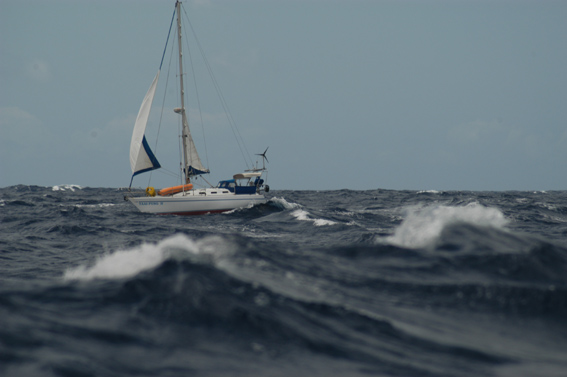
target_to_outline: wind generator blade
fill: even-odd
[[[268,146],[265,151],[261,154],[257,154],[255,155],[261,156],[268,162],[270,161],[267,158],[266,153],[269,148]]]

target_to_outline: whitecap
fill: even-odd
[[[484,226],[489,226],[497,228],[503,228],[508,222],[503,213],[497,208],[486,207],[477,203],[471,203],[464,206],[433,205],[424,207],[415,206],[404,209],[406,213],[402,222],[396,229],[393,235],[387,238],[386,241],[399,246],[412,248],[428,246],[439,237],[444,228],[448,225],[461,222]]]
[[[73,184],[67,184],[63,185],[57,185],[52,187],[52,191],[63,191],[70,190],[74,192],[76,188],[77,189],[80,189],[79,190],[83,188],[82,186]]]
[[[301,205],[296,203],[291,203],[286,200],[287,199],[276,197],[272,197],[274,198],[270,198],[269,203],[281,209],[287,210],[299,208],[301,207]]]
[[[93,204],[83,205],[79,204],[75,205],[75,207],[80,208],[98,208],[111,207],[117,205],[114,203],[101,203],[99,204]]]
[[[231,210],[222,212],[221,214],[224,215],[228,215],[253,208],[253,207],[258,204],[253,203],[249,203],[246,207],[243,207],[235,208]]]
[[[298,220],[303,221],[311,221],[313,222],[315,226],[322,226],[333,225],[337,223],[335,222],[330,220],[322,219],[315,219],[311,218],[309,212],[306,211],[301,209],[298,209],[294,211],[290,214],[293,216]]]
[[[65,280],[119,279],[133,277],[140,273],[157,267],[167,260],[190,260],[196,263],[215,263],[221,260],[223,256],[227,256],[233,253],[231,245],[220,237],[210,237],[195,241],[184,235],[178,234],[163,240],[156,244],[152,243],[144,243],[131,249],[117,251],[101,256],[91,265],[87,264],[68,269],[63,276]]]

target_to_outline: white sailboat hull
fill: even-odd
[[[169,196],[160,196],[130,197],[127,199],[131,202],[142,212],[157,214],[195,215],[224,212],[239,208],[244,208],[258,204],[266,203],[267,199],[261,194],[236,194],[217,189],[195,189]]]

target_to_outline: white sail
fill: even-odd
[[[190,176],[209,173],[209,170],[203,166],[199,156],[192,137],[190,132],[187,120],[185,116],[183,116],[183,120],[186,138],[185,137],[186,147],[185,146],[187,166],[186,167],[187,171],[187,175]]]
[[[149,115],[156,89],[160,73],[159,69],[141,105],[135,124],[132,136],[130,148],[130,163],[133,175],[159,168],[161,167],[147,143],[144,135]]]

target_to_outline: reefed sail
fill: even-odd
[[[187,177],[210,173],[210,171],[203,166],[199,156],[192,137],[190,132],[186,117],[183,117],[184,129],[185,129],[184,134],[186,135],[185,139],[186,147],[185,145],[187,166],[186,168],[187,172],[186,175]]]

